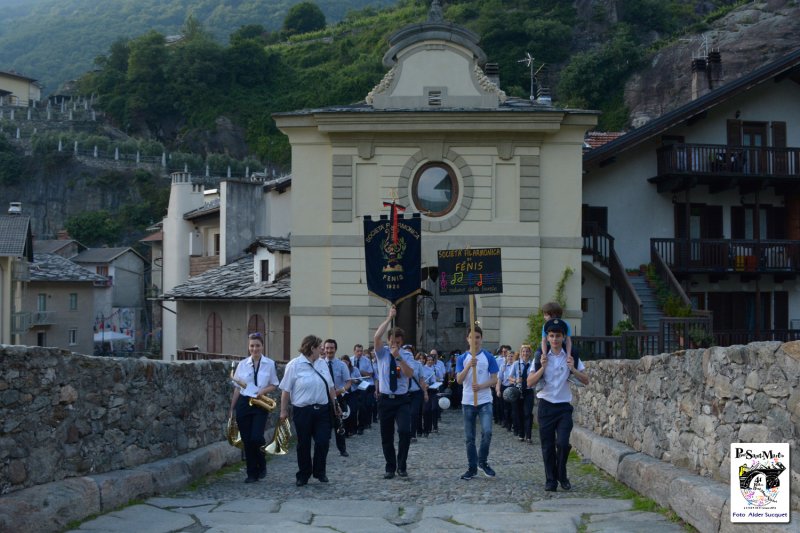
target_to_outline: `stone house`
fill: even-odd
[[[95,332],[113,331],[131,338],[131,349],[141,350],[146,333],[149,329],[149,324],[144,324],[145,312],[145,268],[146,260],[137,252],[131,248],[118,247],[116,248],[89,248],[70,258],[71,261],[105,278],[105,285],[111,288],[110,305],[111,303],[110,315],[101,309],[93,318],[93,325]]]
[[[96,315],[112,316],[111,293],[107,278],[82,267],[66,258],[54,253],[35,253],[29,281],[22,302],[22,310],[30,317],[28,321],[29,329],[20,335],[20,343],[25,345],[57,347],[84,354],[95,354],[94,329]]]
[[[368,294],[364,272],[363,216],[387,213],[381,202],[395,199],[411,213],[422,214],[422,268],[434,273],[439,249],[501,247],[504,294],[478,297],[478,313],[487,347],[494,349],[499,342],[518,345],[527,337],[528,315],[551,297],[566,268],[581,271],[581,149],[585,132],[596,124],[597,112],[554,107],[549,100],[510,99],[499,87],[495,69],[487,68],[487,58],[475,33],[443,20],[436,1],[427,22],[402,28],[391,37],[384,59],[388,72],[363,103],[274,114],[279,129],[288,135],[292,147],[293,191],[291,215],[293,261],[291,313],[292,346],[308,333],[337,338],[344,351],[356,343],[366,343],[386,314],[386,303]],[[430,278],[422,284],[430,296],[407,300],[399,307],[397,324],[407,330],[409,340],[447,349],[465,347],[467,297],[440,297],[435,283]],[[417,332],[419,309],[429,297],[441,308],[439,336]],[[566,281],[567,315],[580,331],[580,276],[573,276]],[[441,334],[444,326],[456,326],[448,339]]]
[[[29,266],[33,259],[33,246],[30,217],[21,213],[18,207],[13,204],[8,214],[0,215],[0,344],[18,344],[20,335],[27,327],[26,316],[22,311],[22,299],[26,285],[30,277]]]
[[[41,100],[41,95],[42,85],[35,79],[24,76],[14,72],[0,71],[0,105],[6,105],[27,107]]]
[[[279,361],[289,356],[289,343],[283,339],[288,332],[289,268],[288,240],[290,219],[291,177],[287,176],[267,181],[230,179],[221,181],[217,189],[208,190],[186,173],[174,173],[172,181],[168,211],[162,225],[162,241],[152,245],[161,252],[160,264],[152,266],[161,270],[162,282],[160,302],[166,312],[162,314],[162,356],[169,361],[182,356],[186,350],[211,354],[246,354],[246,337],[249,332],[259,331],[265,334],[266,353]]]
[[[641,264],[661,264],[680,285],[694,309],[712,311],[715,341],[722,345],[746,343],[755,340],[789,340],[800,333],[800,155],[800,49],[728,83],[709,86],[709,81],[718,80],[722,57],[715,51],[692,62],[693,101],[583,155],[583,230],[586,254],[582,268],[584,317],[580,335],[605,336],[624,314],[638,318],[640,303],[628,289],[630,278],[624,270],[638,270]],[[647,327],[642,316],[633,324],[640,328]]]

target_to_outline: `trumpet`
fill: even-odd
[[[276,426],[272,442],[270,444],[262,446],[261,449],[262,453],[272,455],[284,455],[288,453],[289,441],[292,435],[290,425],[288,419],[284,419]]]

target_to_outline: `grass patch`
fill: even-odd
[[[673,510],[660,506],[657,502],[638,493],[629,487],[621,483],[591,463],[583,463],[573,449],[568,458],[568,462],[573,463],[573,467],[582,474],[594,476],[602,478],[609,486],[609,490],[597,491],[599,495],[616,499],[633,500],[632,510],[636,511],[657,513],[662,515],[672,522],[680,525],[686,532],[697,533],[697,529],[682,520]],[[583,529],[579,528],[578,533],[585,531],[586,526],[582,525]]]
[[[94,513],[87,516],[82,519],[79,519],[68,522],[65,527],[64,531],[69,531],[77,528],[84,523],[95,519],[106,514],[119,511],[128,507],[137,505],[144,504],[146,500],[139,498],[131,500],[127,503],[111,510],[104,511],[100,513]]]
[[[240,461],[224,467],[214,472],[192,482],[183,490],[188,491],[196,491],[231,473],[238,472],[244,464],[244,461]]]

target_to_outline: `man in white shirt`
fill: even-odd
[[[498,366],[495,358],[489,351],[481,350],[482,338],[482,330],[475,325],[473,340],[468,333],[467,342],[472,340],[478,353],[474,358],[469,350],[460,356],[456,364],[456,379],[458,384],[463,384],[463,389],[461,402],[464,419],[465,437],[468,465],[468,470],[462,475],[460,479],[469,480],[476,476],[479,467],[487,477],[495,477],[495,471],[488,465],[488,457],[492,434],[492,401],[491,388],[497,383]],[[477,452],[475,443],[476,435],[475,427],[476,419],[480,420],[482,432],[480,450]],[[476,372],[477,380],[473,382],[473,372]],[[475,400],[477,391],[477,403]]]
[[[551,319],[544,326],[550,348],[547,354],[542,354],[540,365],[528,377],[528,386],[533,387],[544,377],[545,385],[537,394],[539,431],[546,477],[545,490],[556,492],[559,482],[563,490],[571,490],[571,485],[567,477],[566,465],[570,449],[569,438],[573,425],[572,416],[573,408],[571,404],[572,396],[567,379],[572,375],[584,385],[590,383],[583,364],[579,359],[577,368],[572,356],[567,354],[563,346],[566,333],[566,324],[560,319]]]

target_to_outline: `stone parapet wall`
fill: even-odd
[[[173,363],[152,360],[85,356],[58,349],[0,345],[0,494],[71,477],[91,475],[128,468],[183,454],[223,440],[232,389],[228,376],[230,364],[217,361]]]
[[[800,434],[800,341],[783,344],[779,342],[760,342],[744,346],[718,347],[645,357],[639,360],[607,360],[587,363],[591,381],[587,387],[575,390],[574,421],[598,434],[626,444],[637,451],[727,484],[730,473],[730,443],[788,442],[794,455],[791,459],[792,509],[800,509],[800,457],[797,453]]]

